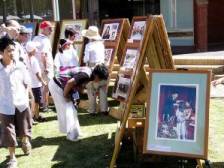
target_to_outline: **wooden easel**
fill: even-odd
[[[146,74],[146,70],[144,67],[146,59],[148,60],[149,68],[168,69],[174,69],[174,66],[172,58],[172,54],[168,39],[168,34],[167,36],[165,25],[162,16],[149,16],[147,19],[146,28],[146,32],[145,32],[143,41],[139,42],[140,54],[138,61],[137,66],[131,86],[131,91],[128,97],[127,102],[123,103],[122,102],[123,108],[119,110],[123,112],[121,121],[120,126],[117,130],[115,137],[115,145],[113,154],[112,159],[110,164],[110,168],[114,167],[120,150],[122,139],[123,138],[126,126],[126,123],[128,119],[132,103],[139,97],[147,97],[143,95],[145,95],[147,90],[146,89],[149,83],[148,78]],[[200,159],[196,159],[199,168],[202,168],[202,162]],[[139,84],[143,84],[143,89],[139,91]],[[140,100],[144,102],[147,100],[144,98]],[[130,45],[127,41],[126,47]],[[133,21],[132,26],[133,28]]]
[[[108,67],[109,71],[109,78],[108,82],[113,81],[113,80],[115,77],[119,68],[120,64],[121,56],[122,58],[123,49],[127,40],[128,34],[130,28],[130,24],[128,19],[126,18],[122,18],[120,19],[108,19],[102,20],[101,27],[101,35],[103,38],[103,32],[105,28],[105,25],[112,24],[119,24],[118,30],[116,36],[117,37],[113,40],[105,40],[104,38],[105,49],[109,48],[113,48],[113,52],[111,56],[110,63]]]

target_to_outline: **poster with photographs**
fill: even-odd
[[[136,67],[139,56],[139,51],[140,50],[136,49],[127,48],[126,53],[124,59],[124,61],[122,65],[122,68],[127,69],[134,69]]]
[[[128,77],[123,74],[119,74],[115,83],[115,85],[112,95],[113,98],[118,99],[121,101],[127,101],[127,97],[128,99],[131,83],[131,78]]]
[[[113,56],[114,52],[114,48],[108,47],[109,48],[105,48],[105,56],[104,63],[108,68],[110,66],[112,59],[112,58],[114,55]]]
[[[144,138],[144,153],[163,154],[168,155],[189,157],[205,159],[207,158],[208,142],[208,118],[210,86],[210,71],[201,71],[159,70],[150,70],[150,77],[149,92],[150,94],[147,103],[146,118]]]
[[[107,23],[109,24],[105,24],[103,25],[102,38],[105,40],[112,40],[110,41],[116,40],[117,35],[119,28],[120,23]]]
[[[70,28],[74,29],[77,33],[77,35],[75,37],[75,42],[83,42],[83,38],[81,34],[81,31],[85,29],[86,29],[87,24],[87,20],[83,19],[85,20],[63,20],[61,24],[60,35],[60,39],[62,38],[66,38],[64,37],[64,33],[66,28]]]
[[[133,25],[133,26],[130,39],[135,40],[142,40],[144,36],[144,32],[146,27],[146,21],[135,21]]]

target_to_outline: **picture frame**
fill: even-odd
[[[64,32],[67,26],[72,27],[78,32],[78,36],[77,34],[76,36],[75,42],[83,42],[84,40],[84,39],[81,34],[81,31],[85,29],[86,29],[87,23],[87,19],[81,19],[79,20],[62,20],[60,27],[60,39],[65,38],[64,36]]]
[[[207,159],[208,147],[208,125],[209,105],[210,83],[210,71],[202,70],[195,71],[171,70],[150,70],[149,77],[150,77],[149,88],[149,96],[147,100],[147,105],[144,138],[143,153],[157,154],[162,155],[187,157],[197,159]]]
[[[119,36],[119,34],[121,30],[122,19],[114,19],[112,20],[104,20],[102,21],[101,32],[102,39],[109,42],[117,41]]]
[[[110,68],[115,56],[115,47],[113,46],[105,46],[105,56],[104,63],[108,68],[109,70]]]
[[[132,82],[131,75],[123,74],[124,73],[119,73],[116,79],[114,88],[113,89],[112,93],[112,97],[122,102],[127,102],[129,94],[130,94],[131,84]]]
[[[57,22],[55,21],[50,21],[50,22],[52,26],[52,32],[49,37],[49,39],[51,43],[52,49],[54,45],[56,38],[55,40],[57,26]],[[38,29],[38,34],[42,33],[41,32],[39,28]]]
[[[140,53],[139,46],[127,46],[124,51],[124,56],[122,57],[121,66],[121,70],[126,71],[135,71],[136,67],[138,66],[138,62],[140,55]]]
[[[33,38],[36,34],[37,27],[37,23],[35,22],[25,22],[27,23],[23,23],[23,27],[24,26],[32,32],[31,35],[30,39],[28,40],[32,40]]]
[[[147,24],[147,17],[141,16],[143,17],[134,17],[132,20],[131,29],[129,33],[128,40],[129,42],[133,41],[134,43],[134,41],[139,42],[143,40]]]

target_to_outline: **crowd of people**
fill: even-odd
[[[96,108],[96,97],[99,96],[100,104],[100,112],[106,115],[108,114],[107,93],[107,88],[108,70],[104,63],[105,53],[105,49],[103,41],[96,26],[91,26],[87,29],[82,31],[82,36],[89,40],[85,48],[83,60],[79,60],[76,49],[73,45],[75,38],[78,33],[71,27],[67,27],[64,32],[65,38],[59,40],[58,52],[53,59],[52,49],[49,37],[52,32],[52,24],[48,21],[44,21],[39,24],[40,34],[29,40],[31,33],[26,27],[20,25],[17,21],[10,20],[1,26],[0,36],[0,121],[1,127],[0,142],[0,146],[7,147],[9,151],[9,160],[7,164],[8,168],[13,168],[17,167],[17,162],[15,154],[15,149],[18,144],[17,138],[21,139],[21,146],[24,154],[29,155],[31,151],[31,133],[32,125],[39,122],[43,122],[46,120],[44,116],[40,114],[40,111],[48,111],[48,98],[50,93],[54,101],[60,131],[66,134],[67,139],[73,141],[78,141],[81,134],[79,122],[77,114],[77,103],[79,99],[79,94],[86,88],[89,101],[89,113],[94,116],[97,113]],[[84,65],[80,66],[80,62],[84,62]]]

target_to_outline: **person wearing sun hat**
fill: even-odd
[[[41,70],[42,76],[47,83],[53,78],[54,74],[54,65],[53,60],[51,43],[49,37],[51,35],[52,31],[52,26],[51,22],[47,21],[42,21],[44,22],[41,22],[39,27],[41,31],[41,32],[39,35],[34,37],[33,41],[35,42],[39,42],[40,44],[41,45],[37,48],[36,55],[35,55],[39,62]],[[48,103],[49,91],[47,85],[45,86],[43,86],[43,94],[42,92],[43,97],[42,101],[43,107],[43,111],[48,111]]]
[[[104,43],[101,36],[100,36],[98,28],[95,26],[89,26],[89,28],[81,32],[83,37],[86,37],[89,41],[86,46],[85,49],[84,54],[84,58],[83,62],[88,66],[93,69],[96,66],[100,64],[104,64],[105,54],[105,48]],[[88,110],[91,115],[96,115],[96,99],[99,93],[100,107],[100,112],[101,112],[106,115],[108,114],[107,92],[107,80],[102,80],[98,82],[91,81],[86,85],[89,102],[89,108]],[[107,70],[106,66],[105,68],[104,66],[105,71]]]

